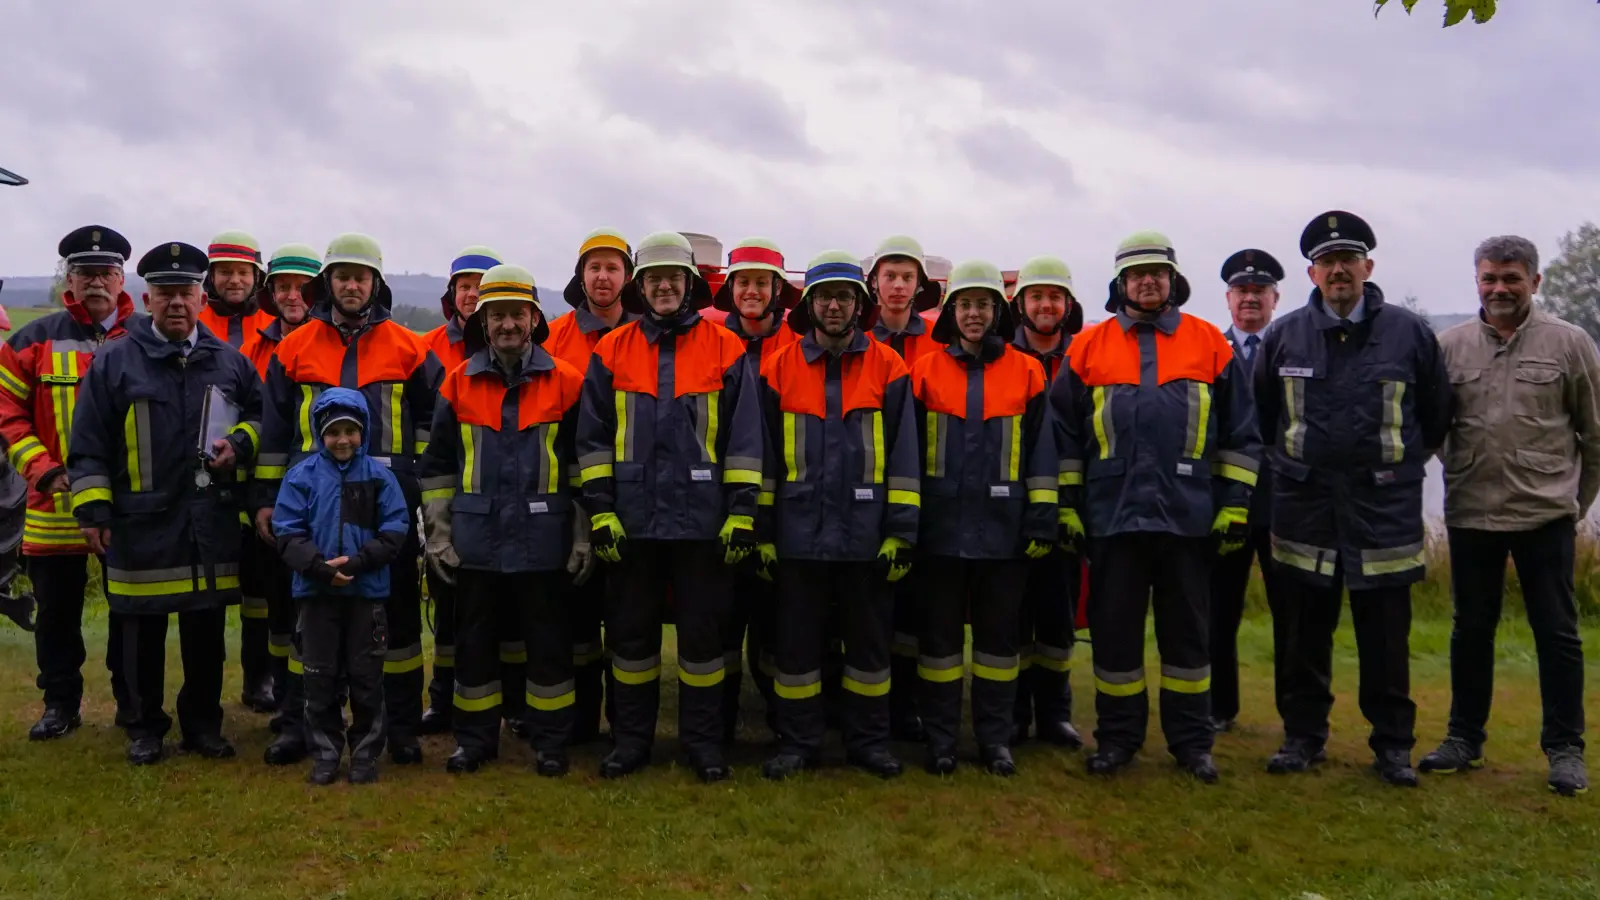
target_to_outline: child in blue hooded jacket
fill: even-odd
[[[325,786],[336,779],[347,736],[337,691],[340,668],[347,674],[353,723],[347,733],[351,759],[349,779],[353,784],[377,781],[377,758],[384,746],[383,664],[387,648],[386,599],[390,590],[389,564],[402,547],[410,518],[401,488],[387,468],[370,458],[363,448],[370,413],[359,391],[330,387],[319,396],[311,407],[311,420],[324,448],[291,468],[280,486],[272,521],[279,553],[293,573],[293,594],[301,606],[296,637],[304,667],[306,737],[313,761],[309,781]]]

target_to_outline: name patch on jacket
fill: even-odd
[[[1314,377],[1314,369],[1305,367],[1286,367],[1280,367],[1278,375],[1281,377],[1302,377],[1307,378]]]

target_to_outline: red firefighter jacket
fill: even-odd
[[[31,556],[83,554],[89,552],[71,510],[70,493],[41,494],[37,488],[65,472],[71,428],[82,382],[97,352],[108,341],[122,339],[134,310],[133,301],[125,292],[117,298],[116,321],[108,332],[90,318],[82,306],[69,292],[64,298],[65,309],[29,323],[0,345],[0,434],[8,446],[8,461],[29,485],[23,535],[23,554]]]

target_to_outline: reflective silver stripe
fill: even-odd
[[[1403,403],[1407,383],[1398,381],[1382,381],[1383,398],[1380,430],[1379,434],[1381,459],[1387,462],[1399,462],[1403,459],[1405,450],[1402,436],[1403,420]]]
[[[401,662],[422,656],[422,647],[420,643],[416,643],[409,646],[398,648],[390,648],[385,655],[385,662]]]
[[[711,661],[705,662],[696,662],[680,658],[678,664],[680,670],[691,675],[706,676],[725,671],[725,662],[723,658],[719,657]]]
[[[1135,684],[1144,680],[1144,672],[1142,668],[1124,672],[1114,672],[1095,666],[1094,671],[1095,678],[1099,681],[1114,685],[1123,684]]]
[[[219,578],[223,577],[236,576],[240,574],[240,566],[236,563],[224,563],[213,566],[214,574]]]
[[[1063,648],[1057,647],[1043,643],[1035,643],[1034,648],[1034,654],[1058,661],[1070,661],[1073,652],[1071,647]]]
[[[1283,376],[1284,408],[1287,417],[1283,438],[1284,451],[1287,456],[1297,459],[1303,458],[1306,432],[1305,415],[1305,393],[1307,385],[1307,378]]]
[[[1217,453],[1217,461],[1221,463],[1244,469],[1252,473],[1259,473],[1259,463],[1248,455],[1233,451],[1223,450]]]
[[[471,687],[463,685],[458,680],[455,684],[454,689],[455,695],[467,700],[474,700],[483,699],[502,692],[502,683],[498,680],[494,680],[483,685]]]
[[[547,441],[551,438],[550,429],[557,426],[551,423],[543,423],[529,430],[529,446],[533,447],[537,458],[536,476],[530,491],[535,494],[554,493],[549,489],[553,474],[551,470],[556,463],[546,451]]]
[[[608,451],[598,451],[582,456],[578,461],[578,466],[582,469],[588,469],[595,466],[611,464],[615,460],[615,456],[614,452]]]
[[[445,475],[425,478],[420,480],[420,484],[422,491],[427,492],[437,490],[450,490],[455,487],[456,477],[452,475]]]
[[[632,392],[624,392],[625,430],[622,452],[617,461],[633,461],[636,457],[636,443],[635,439],[637,427],[637,395]]]
[[[389,416],[392,392],[396,387],[392,385],[380,385],[381,409],[372,410],[369,417],[374,428],[376,439],[369,446],[376,448],[376,453],[389,454],[394,438],[393,428],[394,424]]]
[[[289,455],[285,453],[262,453],[257,456],[256,467],[275,467],[282,468],[288,465]]]
[[[76,494],[86,490],[97,488],[111,488],[110,479],[105,476],[91,475],[82,477],[71,483],[70,492]]]
[[[1116,433],[1112,407],[1118,392],[1116,385],[1095,386],[1092,393],[1093,406],[1092,415],[1093,430],[1095,434],[1096,442],[1100,447],[1100,459],[1110,459],[1116,455]]]
[[[1273,534],[1272,539],[1272,557],[1277,562],[1325,577],[1331,577],[1335,574],[1337,562],[1337,550],[1286,540]]]
[[[426,444],[431,442],[431,431],[426,428],[419,428],[414,430],[414,439],[417,444]]]
[[[1010,463],[1014,448],[1015,430],[1014,423],[1018,417],[999,417],[997,424],[999,425],[1001,441],[998,459],[998,473],[994,476],[1002,482],[1011,481],[1010,468]]]
[[[557,699],[575,691],[575,684],[574,680],[568,680],[555,685],[541,685],[529,679],[525,686],[526,694],[542,699]]]
[[[435,648],[434,657],[435,665],[447,664],[453,665],[455,653],[455,649],[453,645],[445,644],[436,644]]]
[[[887,490],[891,492],[902,491],[916,493],[920,493],[920,480],[915,478],[893,477],[886,478],[887,484]]]
[[[843,678],[866,685],[881,684],[889,682],[891,670],[887,668],[870,672],[857,669],[847,665],[843,669]]]
[[[195,567],[186,566],[151,570],[127,570],[109,567],[105,569],[106,580],[127,583],[153,583],[183,580],[192,580],[196,575]],[[225,574],[219,571],[218,576]]]
[[[776,672],[775,679],[776,683],[788,687],[803,687],[821,682],[822,674],[820,669],[798,674],[787,674],[774,668]]]
[[[1025,486],[1028,491],[1041,490],[1055,491],[1058,486],[1058,481],[1056,477],[1046,476],[1040,477],[1030,477],[1025,479]]]
[[[1190,380],[1188,391],[1185,449],[1189,457],[1198,459],[1204,457],[1209,432],[1210,385],[1199,381]]]
[[[267,598],[247,595],[241,595],[241,606],[256,609],[267,609]]]
[[[877,463],[874,438],[874,413],[864,411],[860,418],[863,467],[860,481],[865,484],[874,484],[877,480],[874,474]]]
[[[93,354],[99,348],[94,342],[72,339],[50,339],[51,352],[64,352]]]
[[[787,414],[788,420],[793,422],[793,440],[791,445],[785,448],[785,454],[792,454],[793,467],[790,473],[790,481],[807,481],[808,466],[806,449],[807,445],[806,433],[808,416],[800,413]]]
[[[762,468],[762,463],[760,459],[750,457],[738,456],[729,456],[725,462],[725,467],[729,469],[741,469],[756,472],[760,472]]]
[[[938,657],[918,656],[918,665],[923,668],[934,670],[947,670],[955,668],[960,668],[965,660],[962,654],[958,653],[944,657]]]
[[[1196,668],[1183,668],[1162,664],[1161,673],[1163,677],[1172,678],[1189,682],[1201,682],[1211,677],[1211,666]]]
[[[1402,573],[1425,565],[1424,546],[1421,542],[1397,547],[1361,550],[1362,574],[1370,576],[1376,576]]]
[[[715,406],[720,400],[720,390],[707,393],[697,394],[694,399],[696,440],[699,448],[701,461],[716,463],[715,444],[717,429],[711,424]]]
[[[658,654],[643,660],[627,660],[620,656],[614,656],[612,662],[616,669],[626,672],[648,672],[661,666],[661,658]]]

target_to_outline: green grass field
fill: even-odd
[[[1469,775],[1427,779],[1417,792],[1387,788],[1372,775],[1354,695],[1355,650],[1347,627],[1340,635],[1332,761],[1315,775],[1275,779],[1261,770],[1279,735],[1271,705],[1269,622],[1255,617],[1244,628],[1246,700],[1241,730],[1218,741],[1224,782],[1205,788],[1174,772],[1155,732],[1139,765],[1115,781],[1090,781],[1079,755],[1031,744],[1018,751],[1022,775],[1007,781],[969,767],[942,781],[915,768],[892,784],[834,767],[776,786],[757,777],[765,729],[748,731],[732,783],[706,788],[675,760],[674,740],[663,738],[653,770],[619,784],[596,778],[597,747],[576,752],[574,774],[559,782],[536,778],[520,746],[475,777],[455,779],[441,771],[450,741],[428,738],[423,769],[387,767],[375,788],[309,788],[302,767],[272,770],[260,763],[267,721],[238,707],[237,664],[230,661],[226,725],[241,757],[220,763],[180,756],[148,770],[126,766],[102,667],[105,614],[91,614],[86,727],[62,742],[30,745],[24,733],[39,711],[30,637],[6,625],[0,634],[0,897],[278,897],[401,898],[624,896],[901,897],[1171,897],[1202,898],[1593,897],[1600,892],[1600,793],[1568,800],[1547,793],[1537,739],[1539,707],[1532,642],[1525,625],[1509,621],[1502,631],[1489,769]],[[1447,620],[1418,621],[1414,636],[1414,681],[1424,745],[1440,738],[1448,706]],[[1080,662],[1078,722],[1092,727],[1092,701]],[[902,747],[907,760],[920,764],[919,748]]]
[[[57,308],[28,307],[20,308],[11,308],[7,307],[6,312],[12,325],[12,331],[17,330],[36,319],[60,310]]]

